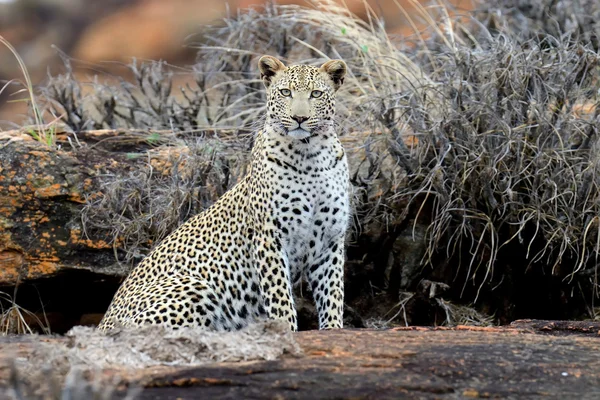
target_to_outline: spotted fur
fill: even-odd
[[[320,329],[343,328],[343,286],[344,240],[349,218],[348,175],[346,156],[334,129],[334,95],[342,82],[347,67],[339,60],[329,61],[319,68],[305,65],[287,67],[274,57],[264,56],[258,63],[267,91],[267,114],[264,129],[256,136],[249,173],[208,210],[192,218],[161,242],[132,272],[120,287],[99,326],[103,331],[118,326],[137,326],[147,324],[159,324],[172,327],[201,326],[215,330],[239,329],[260,318],[282,319],[288,322],[292,330],[297,330],[297,317],[291,288],[305,276],[310,285],[317,305]]]

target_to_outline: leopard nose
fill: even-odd
[[[300,124],[308,120],[309,118],[310,117],[300,116],[292,116],[292,120],[293,119],[299,124]]]

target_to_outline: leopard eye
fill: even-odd
[[[287,89],[280,89],[280,92],[282,96],[286,97],[290,97],[291,95],[291,90]]]
[[[314,98],[318,98],[322,96],[323,92],[318,90],[313,90],[311,93],[311,97]]]

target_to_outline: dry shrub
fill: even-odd
[[[46,84],[39,90],[47,111],[52,115],[60,116],[65,127],[75,132],[96,129],[149,128],[157,130],[168,129],[175,131],[188,131],[198,128],[208,117],[202,113],[213,106],[205,92],[206,78],[199,72],[178,69],[163,62],[145,62],[141,64],[134,60],[131,64],[127,65],[124,74],[132,76],[132,82],[117,77],[119,84],[101,82],[99,77],[95,76],[86,83],[75,79],[71,60],[61,54],[64,62],[65,72],[56,76],[49,75]],[[187,88],[179,88],[179,95],[173,91],[173,80],[176,73],[196,78],[196,85],[187,84]]]
[[[130,154],[137,166],[126,176],[117,174],[104,178],[102,196],[89,196],[82,212],[82,219],[87,235],[91,237],[104,236],[114,245],[117,259],[130,266],[145,256],[153,244],[164,238],[190,217],[206,209],[244,174],[247,152],[250,147],[247,137],[239,136],[229,140],[201,138],[184,142],[184,146],[163,147],[149,151],[145,154]]]
[[[460,294],[469,286],[474,289],[466,296],[476,301],[483,288],[487,291],[512,277],[508,264],[526,271],[531,268],[542,269],[545,273],[592,290],[597,295],[597,258],[600,251],[598,169],[599,162],[597,91],[600,74],[598,54],[569,34],[556,37],[546,32],[538,38],[528,38],[512,31],[493,32],[476,25],[465,39],[459,36],[454,47],[436,51],[435,57],[424,57],[419,63],[435,83],[429,90],[435,94],[427,97],[415,92],[397,95],[397,106],[407,129],[418,137],[419,143],[410,153],[412,164],[418,166],[410,176],[408,183],[395,194],[397,200],[410,199],[412,207],[428,214],[431,221],[429,228],[426,261],[437,267],[441,258],[451,259],[453,280],[458,276],[464,278]]]
[[[133,80],[129,82],[121,79],[120,85],[99,83],[100,78],[94,77],[91,82],[83,83],[74,79],[72,62],[62,53],[66,73],[54,76],[49,74],[46,85],[41,88],[41,97],[53,115],[64,115],[63,122],[75,132],[87,129],[148,128],[181,131],[222,128],[242,129],[259,127],[264,109],[264,89],[257,70],[256,59],[264,54],[274,54],[289,63],[321,64],[329,58],[343,58],[350,67],[350,73],[339,96],[339,116],[345,128],[366,125],[373,116],[364,113],[365,104],[427,79],[409,57],[400,52],[387,34],[383,24],[371,11],[369,22],[363,21],[332,1],[313,1],[314,8],[268,5],[247,10],[225,20],[225,26],[209,28],[202,37],[203,41],[198,47],[198,63],[188,69],[178,68],[159,62],[133,63],[126,67]],[[177,74],[191,77],[195,83],[173,89],[173,77]]]
[[[471,258],[466,260],[469,279],[480,273],[482,283],[490,277],[499,251],[510,242],[517,241],[525,247],[532,262],[541,261],[557,268],[565,256],[574,256],[575,264],[569,274],[581,271],[598,252],[598,164],[596,93],[592,88],[597,76],[598,56],[580,45],[558,40],[520,43],[502,35],[476,49],[458,49],[455,53],[438,54],[429,74],[442,84],[431,89],[444,96],[435,105],[437,117],[428,112],[428,100],[412,95],[398,98],[398,104],[410,130],[418,137],[419,143],[410,154],[418,168],[410,175],[408,185],[397,192],[398,199],[408,196],[420,202],[431,200],[431,224],[427,257],[431,258],[438,249],[446,247],[449,256],[468,247]],[[580,105],[589,105],[592,112],[578,116],[573,110]]]
[[[489,5],[483,6],[475,12],[474,18],[486,25],[487,29],[493,33],[498,31],[518,33],[521,38],[530,39],[558,38],[566,36],[596,51],[600,50],[600,4],[594,0],[504,0],[495,5]]]

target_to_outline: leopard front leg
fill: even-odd
[[[272,235],[259,235],[256,239],[256,244],[254,258],[259,277],[259,285],[266,314],[271,319],[280,319],[288,322],[292,331],[297,331],[297,315],[293,300],[292,287],[289,274],[289,262],[286,255],[282,250],[281,242]]]
[[[317,306],[319,319],[319,329],[330,329],[343,328],[344,289],[343,285],[344,263],[344,237],[333,240],[330,244],[314,261],[309,267],[307,274],[307,278],[312,290],[314,299]]]

